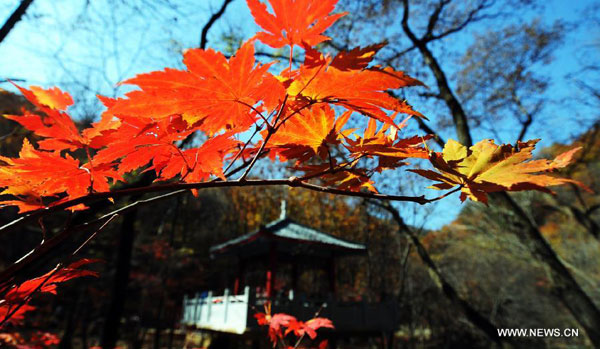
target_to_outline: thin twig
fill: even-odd
[[[267,124],[268,127],[267,132],[268,132],[260,147],[258,152],[253,159],[242,175],[237,181],[245,181],[246,177],[249,173],[258,159],[259,155],[261,154],[265,147],[268,141],[275,132],[275,129],[269,124]],[[274,121],[273,120],[273,125],[277,125],[278,121],[285,109],[287,103],[288,95],[286,94],[282,103],[279,111]]]
[[[295,344],[293,348],[295,349],[298,348],[298,347],[305,336],[306,334],[306,330],[299,338]],[[325,305],[325,303],[323,303],[320,308],[316,311],[312,319],[314,319],[318,317],[320,313],[323,309]]]
[[[239,100],[235,100],[235,102],[239,103],[245,106],[246,106],[257,113],[261,118],[268,126],[268,127],[272,127],[271,126],[266,117],[258,110],[253,106],[243,101]]]

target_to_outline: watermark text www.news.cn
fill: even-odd
[[[562,329],[556,328],[531,328],[527,329],[511,328],[505,328],[501,329],[498,329],[498,335],[501,337],[579,337],[579,329],[569,328]]]

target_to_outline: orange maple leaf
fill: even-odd
[[[83,266],[92,263],[98,262],[98,260],[87,259],[83,259],[72,263],[66,267],[62,268],[57,271],[53,270],[41,276],[26,281],[19,285],[9,290],[4,297],[4,301],[12,303],[17,303],[27,297],[36,290],[42,293],[47,293],[56,294],[56,289],[58,284],[76,278],[86,276],[93,276],[97,277],[98,273],[94,271],[79,269]]]
[[[127,93],[125,99],[118,99],[110,105],[108,112],[118,117],[125,116],[133,116],[145,119],[156,119],[167,118],[173,115],[180,115],[190,126],[199,124],[202,130],[212,135],[223,129],[236,129],[240,132],[244,131],[254,124],[259,110],[273,110],[283,97],[285,91],[281,84],[268,70],[271,64],[255,64],[253,41],[248,41],[241,46],[236,55],[227,60],[223,54],[213,50],[191,49],[185,52],[183,61],[187,68],[185,71],[172,69],[139,75],[123,83],[138,85],[142,89]]]
[[[223,158],[240,142],[232,138],[233,131],[213,137],[209,137],[200,147],[186,150],[179,149],[176,142],[183,140],[201,126],[189,127],[178,114],[149,123],[146,119],[122,116],[122,125],[111,137],[115,138],[110,147],[100,150],[93,159],[92,163],[118,163],[118,174],[122,175],[150,164],[146,170],[154,170],[158,176],[157,180],[169,180],[180,174],[180,179],[188,182],[204,180],[213,175],[223,178]]]
[[[294,44],[300,46],[303,42],[311,46],[316,45],[330,38],[321,34],[338,19],[347,13],[329,14],[333,11],[338,0],[323,0],[319,1],[307,0],[269,0],[274,13],[273,15],[267,11],[267,6],[257,0],[247,0],[248,5],[256,23],[266,32],[259,32],[254,37],[273,48],[280,48],[286,45],[290,45],[293,49]]]
[[[64,110],[74,102],[68,93],[61,91],[57,88],[45,89],[33,86],[28,90],[15,84],[25,97],[45,115],[39,115],[23,109],[23,115],[4,115],[5,118],[15,121],[39,136],[46,138],[38,142],[41,149],[60,151],[66,149],[73,151],[77,149],[86,147],[99,148],[107,144],[100,139],[106,134],[113,131],[119,126],[119,122],[108,115],[104,115],[101,120],[80,133],[72,119]]]
[[[379,172],[408,164],[405,160],[408,158],[428,158],[428,152],[423,146],[426,140],[430,139],[432,135],[420,136],[415,136],[403,139],[399,138],[398,128],[389,124],[383,124],[378,131],[375,119],[370,119],[367,127],[364,132],[363,136],[356,135],[354,139],[350,137],[346,137],[346,147],[350,152],[350,156],[355,159],[365,157],[378,159],[379,165],[373,170]],[[400,128],[404,127],[410,116],[399,125]]]
[[[0,167],[0,186],[6,189],[1,193],[12,195],[20,200],[9,200],[0,202],[0,205],[9,206],[19,206],[20,213],[43,206],[41,197],[54,197],[63,193],[67,194],[66,199],[71,199],[87,195],[92,190],[99,192],[109,191],[108,179],[118,180],[120,177],[109,164],[102,164],[92,167],[90,163],[81,165],[79,161],[66,154],[62,156],[57,152],[51,152],[35,150],[28,140],[24,139],[23,145],[18,158],[0,157],[3,163]]]
[[[271,149],[276,148],[284,158],[301,159],[306,159],[318,154],[323,160],[328,156],[328,145],[337,144],[342,137],[341,130],[348,120],[351,114],[350,111],[345,112],[336,119],[334,110],[326,104],[314,106],[302,112],[295,114],[283,123],[270,139],[268,145]],[[268,131],[266,130],[261,133],[266,137]]]
[[[181,180],[189,183],[202,181],[207,179],[212,175],[216,176],[224,180],[226,179],[223,172],[223,161],[226,155],[238,146],[240,142],[232,138],[230,133],[226,133],[208,139],[200,147],[196,148],[188,149],[182,152],[180,156],[174,155],[168,159],[164,159],[162,163],[155,163],[155,169],[160,171],[160,176],[159,180],[164,180],[172,178],[179,173]]]
[[[287,93],[299,103],[307,103],[305,101],[312,103],[327,103],[339,105],[351,110],[393,125],[393,121],[386,111],[392,111],[420,117],[425,117],[405,102],[391,96],[385,91],[410,86],[423,85],[421,82],[399,71],[388,68],[373,67],[365,68],[381,45],[375,45],[350,54],[343,52],[339,54],[334,58],[325,57],[317,51],[307,47],[305,63],[296,71],[289,74],[293,77],[287,81]]]

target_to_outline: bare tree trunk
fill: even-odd
[[[163,293],[160,298],[157,308],[158,308],[158,315],[156,324],[154,337],[153,342],[153,348],[156,349],[160,349],[160,341],[162,326],[162,317],[164,310],[164,304],[165,298],[164,293]]]
[[[119,329],[122,315],[127,294],[127,288],[130,273],[132,252],[135,234],[134,229],[134,225],[137,215],[137,210],[133,210],[124,215],[119,233],[120,237],[117,259],[116,271],[111,299],[107,315],[105,321],[101,341],[101,347],[105,349],[111,349],[115,348],[119,337]]]
[[[167,348],[170,349],[174,348],[173,347],[174,337],[175,327],[175,323],[176,321],[174,315],[172,315],[171,318],[169,331]]]
[[[58,348],[61,349],[72,349],[72,342],[75,329],[75,325],[74,321],[75,319],[75,315],[79,301],[79,299],[77,299],[68,305],[67,312],[67,318],[64,332],[61,338]]]
[[[401,23],[405,33],[424,58],[426,64],[433,73],[438,86],[440,97],[444,100],[451,112],[456,129],[457,135],[459,142],[466,146],[470,146],[473,144],[467,120],[466,114],[460,103],[450,87],[444,72],[433,54],[429,49],[424,39],[417,38],[410,28],[408,22],[409,13],[408,0],[404,0],[404,14]]]
[[[522,225],[520,232],[516,234],[522,243],[536,256],[548,266],[552,279],[552,289],[554,293],[570,311],[573,316],[578,322],[585,329],[588,336],[595,347],[600,347],[600,312],[596,306],[590,298],[581,288],[570,272],[543,236],[536,224],[511,196],[504,192],[491,196],[492,200],[496,200],[512,209],[518,216]]]
[[[33,1],[34,0],[22,0],[20,4],[17,8],[6,21],[0,29],[0,44],[4,40],[9,33],[14,27],[18,21],[20,21],[22,17],[26,12],[26,11]]]
[[[581,288],[540,232],[538,226],[513,199],[507,193],[494,193],[489,197],[504,204],[516,213],[525,231],[517,234],[522,243],[541,261],[549,267],[553,278],[555,292],[581,326],[585,328],[588,335],[595,347],[600,348],[600,312],[590,298]],[[427,40],[431,33],[439,15],[439,11],[433,13],[429,23],[427,34],[422,38],[417,38],[409,26],[408,20],[409,16],[409,0],[403,0],[403,7],[402,28],[413,44],[421,53],[426,63],[434,75],[441,95],[453,117],[457,136],[463,145],[469,146],[473,144],[464,110],[449,86],[445,73],[427,46]],[[442,7],[438,7],[440,11]]]
[[[481,314],[475,309],[465,300],[461,297],[455,289],[446,279],[433,260],[429,255],[427,251],[420,241],[418,237],[409,226],[407,226],[397,210],[388,203],[375,205],[383,208],[389,212],[398,225],[400,233],[407,234],[413,243],[420,258],[427,268],[431,271],[431,275],[435,278],[435,284],[439,286],[444,294],[453,304],[457,305],[466,317],[473,325],[479,329],[491,340],[498,344],[502,344],[504,339],[499,336],[496,326],[489,321],[486,317]]]

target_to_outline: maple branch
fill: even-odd
[[[1,227],[0,228],[0,233],[21,225],[27,221],[48,214],[56,212],[84,203],[110,198],[114,199],[130,195],[170,191],[183,191],[191,189],[223,188],[228,187],[257,186],[278,186],[301,187],[316,191],[343,195],[348,196],[370,198],[382,200],[402,201],[413,202],[420,204],[426,204],[439,198],[427,199],[424,195],[418,196],[411,196],[380,194],[365,192],[355,192],[334,188],[321,186],[305,182],[296,177],[292,177],[288,179],[273,179],[222,181],[218,181],[187,183],[174,183],[164,184],[106,192],[94,193],[74,199],[62,202],[56,205],[31,212]]]
[[[38,292],[48,281],[50,279],[68,263],[71,262],[68,260],[73,257],[94,237],[102,230],[113,220],[118,216],[118,214],[114,214],[105,222],[73,252],[68,256],[61,261],[57,265],[54,269],[35,289],[19,302],[19,303],[13,310],[8,313],[0,323],[0,328],[17,313],[16,312],[30,301],[34,294]],[[27,256],[32,255],[30,261],[34,261],[37,257],[30,253]],[[13,264],[9,269],[18,264],[21,260]],[[1,272],[3,274],[8,270],[6,270]],[[7,284],[4,282],[0,282],[0,284]],[[40,247],[45,243],[41,243],[39,247]],[[13,277],[11,275],[7,277]],[[105,215],[104,217],[109,216]]]
[[[255,52],[255,56],[272,58],[275,59],[287,59],[289,58],[283,55],[264,52],[258,51],[260,52]],[[299,63],[299,60],[295,58],[292,58],[292,62],[295,63]]]
[[[44,285],[62,268],[62,263],[59,263],[54,269],[51,273],[49,273],[43,281],[30,293],[23,298],[16,307],[9,312],[0,322],[0,328],[2,328],[7,321],[11,319],[14,314],[31,300],[32,296],[40,290],[41,290]]]
[[[250,137],[247,142],[245,142],[242,148],[241,148],[230,162],[223,172],[225,174],[238,159],[247,147],[252,141],[255,135],[259,132],[262,127],[259,127],[257,124],[253,133]]]
[[[330,163],[329,164],[329,168],[325,170],[297,178],[299,179],[297,180],[304,181],[308,180],[322,176],[326,174],[334,174],[339,172],[357,170],[355,169],[346,169],[350,166],[353,166],[361,159],[367,156],[366,154],[362,154],[352,161],[348,161],[336,167],[332,164],[331,154],[329,159]]]
[[[141,199],[106,214],[89,222],[67,229],[40,245],[6,269],[0,272],[0,285],[5,284],[18,272],[42,256],[46,254],[73,234],[84,231],[99,224],[104,228],[107,222],[114,219],[118,216],[133,209],[185,193],[190,189],[197,189],[254,186],[280,186],[299,187],[314,191],[348,196],[382,200],[414,202],[423,205],[441,198],[428,199],[423,196],[408,196],[379,194],[368,192],[353,192],[345,190],[321,186],[301,181],[296,177],[285,179],[230,181],[220,181],[196,183],[177,183],[148,187],[134,188],[120,191],[92,194],[87,197],[97,198],[111,197],[116,198],[129,195],[171,190],[170,192],[147,199]],[[29,217],[55,211],[58,205],[48,209],[44,209],[33,212]],[[69,207],[85,202],[84,198],[80,198],[61,204]],[[90,240],[89,236],[84,243],[85,245]],[[0,230],[8,229],[3,226]]]
[[[300,187],[315,191],[354,197],[370,198],[379,200],[402,201],[414,202],[422,205],[431,202],[433,199],[427,199],[424,195],[415,197],[415,196],[392,195],[367,192],[356,192],[340,189],[321,186],[314,184],[300,181],[294,178],[292,178],[284,184],[293,187]],[[433,201],[439,200],[439,198],[434,198]]]
[[[98,219],[98,222],[107,217],[110,217],[84,241],[75,251],[58,263],[54,270],[45,278],[43,282],[24,298],[20,302],[12,311],[10,311],[0,323],[0,328],[22,307],[30,301],[34,294],[38,292],[48,281],[51,278],[68,263],[70,263],[70,259],[73,257],[90,241],[111,222],[118,216],[118,213],[114,214],[108,214]],[[9,270],[14,266],[20,263],[25,263],[20,260],[12,265],[9,269],[2,271],[3,276],[0,279],[1,281],[4,276],[5,272]],[[34,261],[39,256],[34,256],[31,254],[30,262]],[[0,282],[0,284],[7,284],[4,282]],[[21,266],[24,266],[30,263],[27,263]],[[11,278],[12,274],[7,277]],[[12,269],[14,275],[15,270]],[[40,247],[44,244],[42,243],[39,247]]]
[[[463,185],[461,185],[446,193],[434,198],[430,199],[428,199],[428,202],[433,202],[438,201],[455,193],[459,191],[463,188]]]
[[[98,229],[94,231],[94,233],[89,236],[72,254],[73,257],[75,255],[86,245],[101,231],[111,222],[119,216],[119,215],[120,214],[116,213],[111,215],[110,216]],[[106,217],[110,215],[108,215],[103,216]]]
[[[266,117],[259,111],[253,106],[247,103],[240,100],[235,100],[235,102],[237,102],[245,106],[246,106],[257,113],[268,126],[268,127],[272,127],[271,126]]]
[[[95,231],[96,233],[103,229],[107,224],[118,216],[129,211],[139,207],[174,196],[187,192],[188,191],[182,189],[150,198],[138,200],[125,206],[112,211],[98,218],[64,230],[53,237],[44,243],[38,246],[23,257],[5,269],[0,272],[0,285],[5,285],[19,272],[29,265],[33,263],[39,258],[43,257],[73,234],[81,233],[100,224],[100,229]],[[88,236],[82,245],[86,244],[91,240]],[[79,251],[77,249],[74,253]]]
[[[0,228],[0,233],[4,230],[8,230],[13,229],[25,223],[31,219],[41,217],[46,214],[51,214],[57,211],[83,203],[85,197],[81,197],[72,200],[76,202],[70,203],[66,201],[59,205],[48,207],[35,211],[31,212],[20,217],[1,227]],[[93,193],[87,196],[92,196],[89,201],[104,199],[121,197],[121,195],[111,196],[109,191],[102,194],[100,193]],[[228,177],[240,171],[249,165],[249,161],[242,164],[224,175]],[[143,187],[131,188],[126,190],[150,188],[148,185]],[[26,258],[30,254],[36,250],[34,249],[20,259]],[[267,152],[263,152],[260,157],[264,156]],[[135,193],[125,195],[134,195]],[[227,173],[227,170],[223,171]],[[67,204],[64,207],[63,204]],[[2,280],[1,276],[0,280]]]

